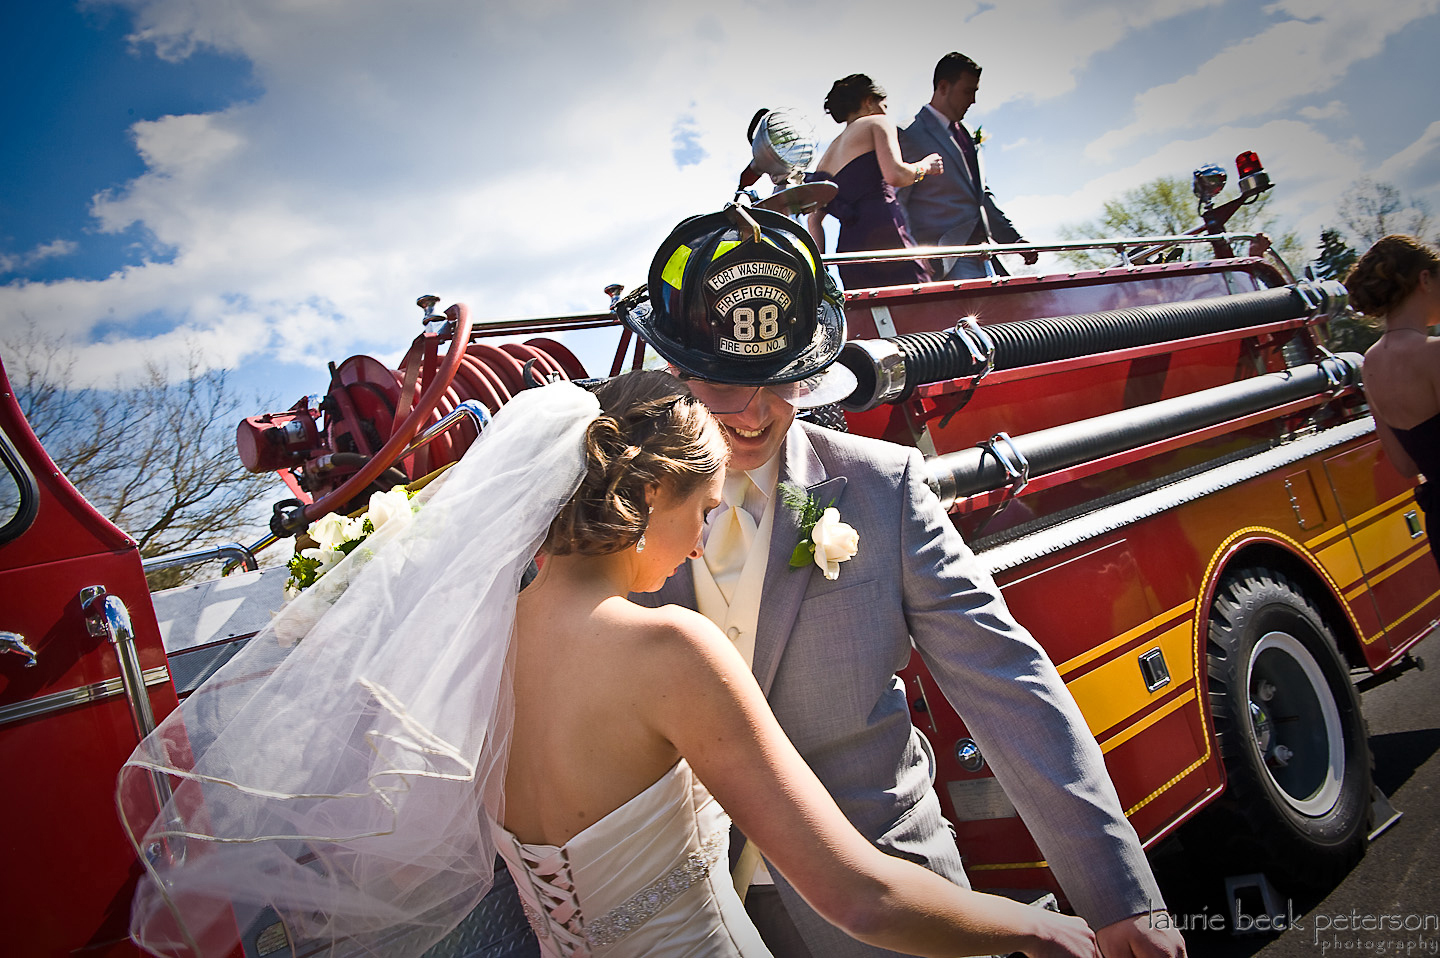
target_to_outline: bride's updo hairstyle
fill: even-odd
[[[1369,316],[1378,317],[1388,314],[1401,304],[1418,286],[1420,274],[1440,268],[1440,256],[1434,248],[1409,235],[1393,234],[1379,239],[1354,265],[1343,280],[1353,307]]]
[[[863,106],[869,97],[886,98],[886,92],[866,74],[853,74],[836,81],[825,98],[824,109],[836,122],[844,123]]]
[[[669,495],[685,497],[724,466],[728,454],[725,440],[712,416],[676,377],[666,372],[645,370],[625,374],[606,381],[594,390],[602,410],[586,433],[587,468],[578,490],[554,518],[542,548],[548,554],[608,555],[633,546],[644,532],[648,521],[646,487],[658,487]]]

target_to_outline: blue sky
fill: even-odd
[[[1026,0],[1004,4],[918,0],[891,9],[856,0],[709,3],[702,7],[643,0],[616,9],[570,0],[512,2],[340,0],[51,0],[8,4],[0,16],[6,133],[0,151],[0,341],[36,325],[81,347],[77,377],[96,384],[139,371],[147,360],[178,361],[193,347],[286,405],[325,384],[325,363],[364,351],[391,363],[419,329],[413,299],[425,291],[468,302],[479,319],[599,310],[607,282],[642,283],[650,255],[675,221],[725,203],[748,156],[743,130],[757,106],[794,107],[810,115],[823,146],[839,129],[819,108],[831,81],[865,71],[888,88],[890,112],[903,124],[928,97],[932,63],[951,48],[970,54],[986,68],[971,122],[985,125],[988,174],[1004,209],[1030,238],[1043,241],[1135,184],[1258,151],[1276,183],[1271,210],[1313,244],[1344,189],[1362,175],[1389,181],[1440,210],[1440,123],[1429,69],[1440,40],[1440,0],[1241,2],[1237,0]],[[571,342],[592,367],[609,342]]]

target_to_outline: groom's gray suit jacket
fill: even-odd
[[[1135,832],[1124,817],[1097,744],[1049,658],[1028,633],[1013,620],[989,574],[982,569],[924,480],[923,459],[914,449],[795,422],[787,435],[778,481],[804,487],[859,531],[859,550],[831,582],[812,565],[796,570],[787,564],[799,536],[795,514],[777,503],[757,631],[753,671],[783,729],[858,830],[883,848],[967,885],[953,837],[932,789],[929,747],[910,721],[907,698],[896,672],[908,664],[912,642],[979,744],[990,766],[1026,823],[1077,911],[1097,928],[1161,905],[1161,897]],[[777,875],[787,909],[817,956],[882,954],[825,924]],[[633,598],[648,605],[677,604],[695,609],[694,581],[687,562],[659,592]]]
[[[897,132],[903,160],[915,162],[932,153],[939,153],[945,166],[942,174],[926,177],[917,184],[898,190],[897,195],[907,217],[911,233],[917,245],[967,246],[981,221],[982,203],[990,240],[1002,244],[1024,242],[1023,237],[996,204],[987,186],[976,182],[947,126],[929,109],[922,107],[910,124]],[[985,275],[982,259],[959,260],[947,278],[965,278]],[[931,268],[936,278],[942,278],[938,269]],[[962,136],[971,136],[962,126]]]

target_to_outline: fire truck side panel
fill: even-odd
[[[36,498],[35,516],[0,547],[0,629],[22,635],[36,656],[33,667],[14,651],[0,655],[0,758],[14,787],[7,794],[8,819],[16,825],[5,834],[5,892],[0,898],[0,919],[7,929],[6,950],[25,955],[65,954],[82,945],[96,953],[136,954],[126,939],[129,904],[139,866],[114,812],[115,773],[139,739],[114,645],[104,636],[91,635],[81,606],[81,590],[99,585],[127,607],[146,694],[157,721],[177,705],[135,543],[98,514],[58,472],[25,422],[2,377],[0,428],[23,467],[9,473]]]
[[[141,869],[116,817],[114,800],[115,772],[137,743],[125,696],[112,693],[103,699],[0,726],[0,751],[11,782],[25,786],[7,789],[7,816],[12,823],[34,822],[35,828],[12,827],[6,831],[3,856],[7,862],[4,901],[0,908],[8,927],[6,947],[18,955],[67,955],[75,948],[112,948],[114,954],[139,954],[128,942],[129,904]],[[151,698],[158,711],[166,688],[151,686]]]
[[[1440,615],[1440,592],[1435,589],[1434,565],[1424,528],[1424,516],[1415,501],[1411,482],[1400,476],[1383,458],[1377,441],[1327,457],[1323,466],[1339,512],[1349,532],[1351,553],[1330,547],[1350,573],[1344,581],[1345,599],[1354,609],[1375,608],[1375,615],[1359,635],[1366,664],[1375,670],[1397,657],[1432,629]]]
[[[1168,818],[1193,804],[1219,784],[1194,774],[1203,766],[1209,749],[1208,731],[1197,701],[1197,667],[1193,637],[1194,603],[1177,584],[1167,582],[1169,551],[1175,537],[1171,512],[1068,550],[1076,554],[1003,585],[1007,603],[1047,649],[1100,744],[1123,804],[1144,839],[1169,825]],[[1158,652],[1165,663],[1169,681],[1150,690],[1139,660]]]
[[[1282,571],[1319,601],[1342,645],[1355,636],[1369,636],[1377,651],[1364,653],[1372,668],[1391,651],[1369,590],[1399,623],[1393,630],[1401,643],[1411,643],[1430,630],[1440,605],[1426,540],[1412,537],[1405,513],[1416,510],[1408,484],[1376,460],[1378,444],[1370,434],[1270,471],[996,574],[1009,607],[1048,651],[1095,734],[1127,814],[1144,841],[1153,844],[1224,787],[1206,700],[1205,646],[1211,597],[1226,575],[1256,564]],[[957,820],[957,837],[977,887],[1054,887],[1033,844],[987,769],[966,772],[956,759],[957,744],[967,737],[962,721],[933,691],[934,683],[916,659],[908,676],[917,719],[935,744],[938,760],[937,790],[948,812],[967,809]],[[1346,525],[1342,503],[1377,502]],[[1361,659],[1358,639],[1345,651]],[[984,820],[976,810],[989,808],[994,816]],[[1391,595],[1381,590],[1392,579]]]

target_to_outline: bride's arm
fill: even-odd
[[[914,163],[905,162],[900,151],[896,125],[888,116],[876,115],[862,118],[871,123],[871,133],[882,175],[886,183],[895,188],[910,186],[922,179],[926,175],[937,175],[943,172],[943,160],[938,153],[932,153]]]
[[[743,832],[763,850],[767,858],[822,916],[859,940],[891,949],[919,955],[986,955],[1022,951],[1037,958],[1099,958],[1093,934],[1083,920],[961,888],[918,865],[882,853],[855,830],[781,730],[742,658],[711,623],[694,613],[669,607],[668,635],[658,644],[663,651],[647,660],[643,687],[659,691],[643,706],[656,730],[673,744]]]

